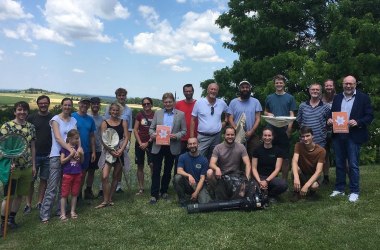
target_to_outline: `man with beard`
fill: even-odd
[[[210,168],[207,172],[207,177],[210,191],[215,194],[215,198],[218,200],[228,200],[242,198],[245,194],[245,182],[250,179],[251,167],[249,156],[243,144],[235,142],[235,129],[231,127],[227,127],[224,136],[224,141],[216,146],[213,151],[209,166]],[[240,168],[243,162],[245,166],[245,169]]]
[[[132,117],[132,110],[126,105],[127,95],[127,90],[123,88],[118,88],[115,92],[116,97],[117,101],[122,107],[122,112],[120,116],[121,119],[126,121],[128,125],[129,138],[131,138],[131,134],[133,130],[132,123],[133,122]],[[120,171],[120,175],[118,177],[118,182],[116,190],[116,193],[122,193],[123,191],[121,188],[121,181],[123,172],[127,181],[127,177],[126,174],[128,174],[130,169],[130,159],[128,153],[124,153],[123,171]],[[110,118],[109,109],[109,105],[107,105],[105,112],[104,118],[108,119]],[[128,143],[125,152],[129,152],[130,143]]]
[[[333,112],[346,112],[348,117],[349,133],[333,134],[333,141],[336,163],[336,177],[335,188],[330,197],[344,196],[346,181],[346,172],[349,176],[349,184],[350,194],[348,200],[351,202],[357,202],[359,198],[359,194],[360,188],[359,184],[360,176],[359,167],[360,149],[362,144],[369,140],[368,127],[374,119],[373,109],[368,95],[356,89],[357,81],[353,76],[348,76],[343,79],[343,93],[338,94],[334,99],[331,110]],[[327,124],[332,125],[333,121],[331,117]],[[345,168],[348,161],[348,172]]]
[[[327,79],[324,83],[324,92],[322,96],[322,102],[327,105],[328,105],[330,109],[334,98],[336,94],[334,83],[334,81],[330,79]]]
[[[212,83],[208,85],[207,92],[207,96],[197,101],[192,112],[191,122],[190,129],[190,137],[195,137],[195,129],[196,119],[198,119],[198,134],[199,148],[200,154],[204,156],[208,159],[211,157],[211,154],[215,146],[220,143],[221,137],[220,133],[222,128],[225,127],[226,122],[224,120],[222,123],[222,115],[226,112],[228,107],[226,103],[222,100],[217,98],[219,87],[217,83]]]
[[[265,110],[264,114],[267,116],[286,116],[295,117],[294,113],[296,110],[296,103],[294,97],[285,91],[285,87],[286,79],[283,75],[276,75],[273,80],[274,81],[275,93],[268,95],[265,102]],[[278,146],[284,153],[284,158],[282,166],[282,178],[287,181],[288,177],[289,167],[289,159],[290,139],[292,131],[292,123],[289,123],[289,125],[280,128],[276,127],[272,127],[274,131],[274,136],[273,145]]]
[[[35,144],[36,150],[36,173],[31,184],[30,192],[26,199],[26,205],[24,209],[24,213],[30,213],[32,205],[31,206],[34,189],[34,185],[38,172],[40,180],[38,191],[38,201],[35,207],[39,210],[41,206],[47,185],[47,181],[49,177],[49,157],[51,148],[52,140],[51,134],[50,127],[49,123],[53,116],[49,111],[50,99],[47,95],[40,95],[37,99],[38,112],[32,114],[28,116],[27,120],[35,126],[36,134],[36,140]]]
[[[255,133],[255,132],[259,125],[260,121],[260,116],[262,109],[260,102],[255,98],[251,97],[251,91],[252,85],[247,81],[243,81],[239,83],[239,88],[240,96],[232,100],[227,111],[229,124],[236,130],[238,121],[242,114],[245,114],[246,119],[244,128],[246,141],[246,146],[248,154],[251,158],[254,150],[259,144],[259,137]]]
[[[192,113],[196,101],[193,97],[194,91],[192,84],[185,84],[183,87],[183,93],[186,99],[176,102],[175,109],[179,110],[185,113],[185,116],[187,131],[186,135],[181,139],[181,154],[186,152],[187,144],[188,140],[190,136],[191,112]],[[197,120],[195,120],[195,125],[193,133],[195,138],[197,135]]]
[[[192,202],[205,203],[209,202],[210,198],[206,189],[205,180],[206,175],[208,168],[208,162],[206,158],[199,153],[198,148],[199,144],[197,138],[189,138],[187,143],[187,147],[189,151],[181,155],[180,155],[178,164],[177,169],[177,173],[174,178],[174,187],[178,195],[179,201],[181,207],[185,207],[190,199]]]

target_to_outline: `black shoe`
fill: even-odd
[[[30,206],[26,205],[24,208],[23,213],[26,214],[30,214],[32,209],[31,208]]]
[[[10,229],[14,229],[18,228],[18,225],[15,221],[14,217],[9,217],[8,220],[8,226]]]
[[[41,203],[37,203],[36,205],[36,209],[40,210],[42,206],[42,204]]]
[[[0,237],[3,237],[4,231],[4,225],[5,224],[1,223],[0,230]]]
[[[84,199],[88,200],[89,199],[94,199],[95,197],[92,191],[92,189],[90,189],[86,188],[84,194]]]
[[[116,189],[116,193],[124,193],[124,192],[121,188],[117,188],[119,189]]]
[[[103,197],[103,190],[99,190],[98,194],[98,198],[101,197]]]

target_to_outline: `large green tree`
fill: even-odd
[[[288,79],[288,91],[295,96],[298,103],[307,99],[307,86],[314,82],[322,83],[325,79],[330,78],[336,80],[337,90],[341,91],[341,78],[350,74],[355,76],[359,81],[358,88],[370,94],[376,112],[375,117],[379,114],[380,104],[380,0],[343,0],[339,1],[313,0],[286,1],[281,0],[230,0],[229,9],[218,18],[217,23],[221,28],[229,28],[232,35],[232,41],[224,44],[225,47],[238,54],[239,58],[230,66],[214,72],[214,80],[220,84],[220,96],[228,101],[235,97],[237,92],[237,85],[241,80],[245,79],[253,83],[255,96],[264,104],[265,96],[274,91],[272,77],[277,74],[284,74]],[[380,145],[380,134],[375,129],[379,127],[380,123],[377,118],[371,128],[371,138],[370,145]],[[205,90],[210,80],[206,80],[200,84]]]

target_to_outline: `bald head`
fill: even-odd
[[[217,95],[218,95],[219,87],[217,83],[212,83],[208,85],[207,92],[207,97],[211,99],[216,99]]]
[[[348,76],[346,76],[343,80],[343,90],[345,95],[348,96],[352,96],[354,94],[356,87],[357,83],[356,78],[350,75]]]

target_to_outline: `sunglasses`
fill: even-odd
[[[211,106],[211,115],[215,114],[214,113],[214,108],[215,107]]]
[[[151,105],[151,103],[143,103],[142,106],[147,106]]]

